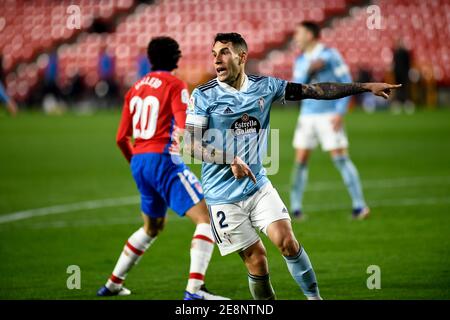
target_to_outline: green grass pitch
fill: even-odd
[[[324,299],[450,299],[450,113],[449,109],[432,112],[422,111],[410,116],[379,113],[371,115],[355,112],[347,116],[346,125],[351,144],[351,156],[360,172],[367,200],[372,209],[372,216],[366,221],[350,221],[350,198],[328,155],[317,149],[311,160],[309,182],[304,202],[308,220],[293,223],[294,232],[307,250],[316,272]],[[103,112],[90,116],[70,114],[51,117],[36,113],[24,113],[14,120],[0,113],[0,219],[9,214],[25,210],[102,199],[113,199],[138,195],[127,165],[115,143],[115,135],[120,112]],[[99,299],[94,295],[110,274],[125,241],[140,225],[139,204],[135,203],[45,215],[0,223],[0,299]],[[117,299],[181,299],[187,281],[190,242],[194,227],[191,222],[170,212],[166,229],[128,277],[126,284],[134,293],[130,297]],[[245,268],[236,253],[222,258],[216,247],[206,278],[209,289],[233,299],[250,299]],[[271,127],[280,129],[280,171],[270,179],[288,205],[288,194],[293,155],[291,140],[297,117],[297,109],[273,109]],[[305,299],[290,276],[282,258],[272,244],[263,237],[268,253],[272,282],[279,299]],[[69,290],[66,286],[68,265],[78,265],[81,269],[81,290]],[[378,265],[381,269],[381,290],[369,290],[366,285],[369,265]],[[192,168],[198,175],[200,166],[196,165]]]

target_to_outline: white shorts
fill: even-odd
[[[320,143],[323,151],[329,151],[339,149],[348,148],[348,139],[343,128],[337,131],[334,130],[331,120],[334,115],[333,113],[323,113],[325,114],[304,115],[300,115],[298,119],[293,141],[293,147],[296,149],[306,149],[310,150],[316,148],[317,144]]]
[[[275,188],[268,182],[259,190],[254,194],[245,200],[234,203],[214,205],[208,206],[210,214],[212,231],[222,256],[238,251],[244,250],[260,240],[257,230],[267,234],[267,228],[272,222],[283,219],[290,219],[289,213]]]

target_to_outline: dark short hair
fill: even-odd
[[[214,41],[213,45],[217,42],[225,43],[230,42],[231,42],[234,48],[241,51],[248,52],[248,47],[246,42],[244,38],[238,33],[217,33],[214,39]]]
[[[320,36],[321,27],[316,23],[311,21],[304,21],[298,24],[301,26],[305,28],[312,33],[313,37],[317,40]]]
[[[177,41],[172,38],[164,36],[152,38],[148,45],[147,52],[148,58],[152,66],[152,70],[160,70],[171,71],[177,68],[177,64],[181,56],[181,52],[178,45]]]

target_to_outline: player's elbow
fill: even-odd
[[[116,139],[116,143],[118,147],[127,159],[129,161],[130,161],[131,155],[131,147],[129,143],[128,139]]]
[[[123,140],[116,140],[116,144],[121,150],[123,148],[124,144]]]
[[[116,138],[116,144],[120,147],[127,144],[128,142],[128,138],[126,136],[118,135]]]

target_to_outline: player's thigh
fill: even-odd
[[[317,132],[320,143],[323,151],[329,151],[337,149],[344,149],[348,148],[348,139],[343,126],[338,130],[334,130],[332,122],[332,114],[324,114],[319,117],[317,123]]]
[[[236,203],[228,204],[208,205],[210,216],[212,233],[219,248],[221,255],[226,255],[235,252],[239,252],[246,249],[255,243],[260,240],[260,239],[249,218],[249,213],[242,208],[242,201]]]
[[[318,142],[317,139],[314,126],[314,117],[310,116],[300,116],[298,120],[294,135],[292,144],[295,149],[314,149],[317,145]]]
[[[277,191],[269,181],[254,195],[255,199],[254,198],[253,206],[251,210],[250,218],[254,227],[262,232],[267,235],[267,230],[270,225],[276,221],[282,220],[286,220],[290,222],[290,216],[286,206],[279,195]]]
[[[298,253],[299,248],[299,244],[295,236],[291,225],[291,221],[287,219],[281,219],[270,224],[267,229],[267,235],[273,244],[278,247],[281,251],[283,255],[288,256],[292,256]]]

